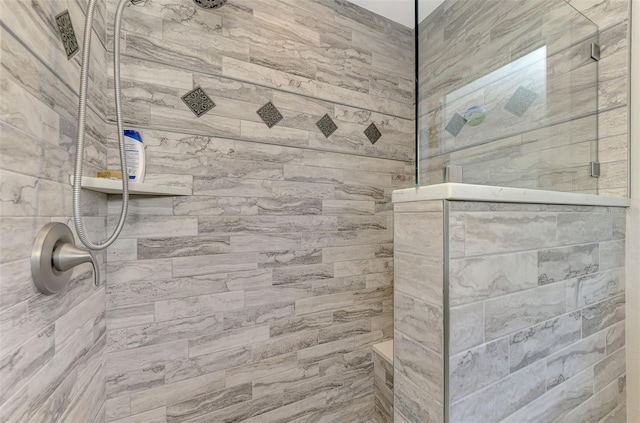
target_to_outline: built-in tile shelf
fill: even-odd
[[[163,196],[188,196],[192,195],[192,190],[188,188],[166,186],[149,183],[145,183],[129,182],[129,195],[136,195]],[[118,179],[111,179],[91,177],[82,177],[82,188],[89,190],[110,194],[117,194],[122,193],[122,181]],[[70,178],[72,186],[73,184],[73,175]]]

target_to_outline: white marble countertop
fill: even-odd
[[[392,198],[394,203],[434,200],[446,200],[511,203],[549,204],[599,206],[622,207],[630,207],[630,198],[601,196],[595,195],[538,190],[454,183],[445,183],[393,191]]]

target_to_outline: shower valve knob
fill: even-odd
[[[98,286],[100,279],[99,268],[96,258],[91,252],[75,247],[73,234],[67,225],[60,223],[49,223],[42,228],[36,238],[31,257],[31,269],[34,282],[39,291],[46,295],[56,294],[64,288],[70,280],[73,268],[84,263],[91,263],[93,267],[94,286]]]

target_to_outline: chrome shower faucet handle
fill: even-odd
[[[67,225],[60,223],[47,223],[40,231],[36,237],[32,251],[31,260],[31,269],[34,282],[39,291],[46,295],[53,295],[64,289],[71,277],[73,268],[84,263],[91,263],[93,267],[94,281],[94,286],[98,286],[100,279],[99,267],[96,258],[91,252],[75,247],[73,233]]]

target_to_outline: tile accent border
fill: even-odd
[[[328,139],[338,128],[335,123],[327,113],[316,123],[316,125],[324,135]]]
[[[197,117],[201,117],[216,106],[213,100],[206,94],[202,88],[197,87],[180,98],[187,106]]]
[[[74,57],[79,50],[79,45],[73,26],[69,10],[66,10],[55,17],[55,18],[58,29],[67,57],[69,60]]]
[[[375,124],[376,123],[371,123],[364,132],[367,137],[371,143],[372,144],[374,144],[380,139],[382,135],[381,133]]]
[[[257,111],[258,115],[267,126],[270,129],[279,123],[284,117],[271,101],[269,101]]]

